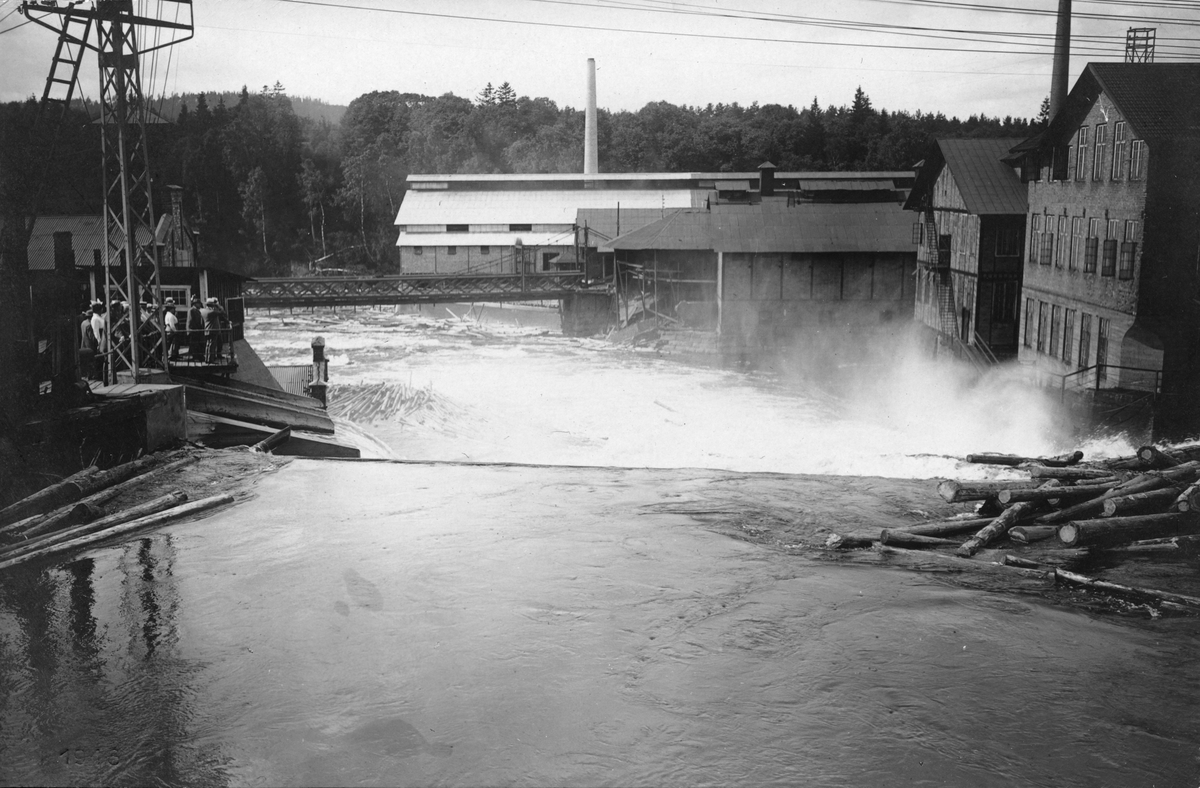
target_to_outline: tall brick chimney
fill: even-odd
[[[588,58],[587,63],[587,101],[585,119],[584,175],[598,174],[597,105],[595,63],[594,58]]]

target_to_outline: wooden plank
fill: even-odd
[[[237,393],[196,386],[186,383],[186,398],[188,410],[269,426],[276,430],[286,427],[331,435],[334,431],[333,422],[327,414],[306,408],[298,408],[282,402],[270,402]]]

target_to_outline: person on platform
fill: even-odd
[[[221,360],[223,348],[223,333],[228,324],[228,320],[217,298],[209,298],[204,313],[204,323],[207,342],[205,359],[207,363],[214,364]]]
[[[205,347],[204,324],[204,319],[199,296],[193,295],[191,301],[187,317],[186,326],[189,349],[189,361],[198,362],[202,359]]]
[[[104,303],[96,299],[91,306],[91,315],[89,321],[92,333],[96,340],[96,351],[93,357],[93,364],[92,373],[93,379],[100,380],[104,379],[104,372],[108,347],[108,338],[106,330],[105,311]]]
[[[178,318],[176,314],[176,306],[173,298],[166,298],[164,305],[163,321],[168,351],[168,359],[172,361],[177,360],[178,356],[180,334],[178,326]]]

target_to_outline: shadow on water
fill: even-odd
[[[0,586],[0,756],[0,783],[48,785],[123,784],[152,785],[225,785],[230,782],[219,752],[208,752],[200,745],[194,683],[203,665],[183,659],[178,652],[177,616],[180,600],[173,575],[174,547],[169,534],[144,538],[96,558],[85,557],[60,566],[37,566],[6,574]]]

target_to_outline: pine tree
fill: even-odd
[[[477,104],[480,106],[490,106],[496,103],[495,91],[491,83],[489,81],[477,97]]]
[[[516,102],[516,95],[514,90],[506,80],[499,87],[495,92],[496,103],[502,105],[508,105]]]

